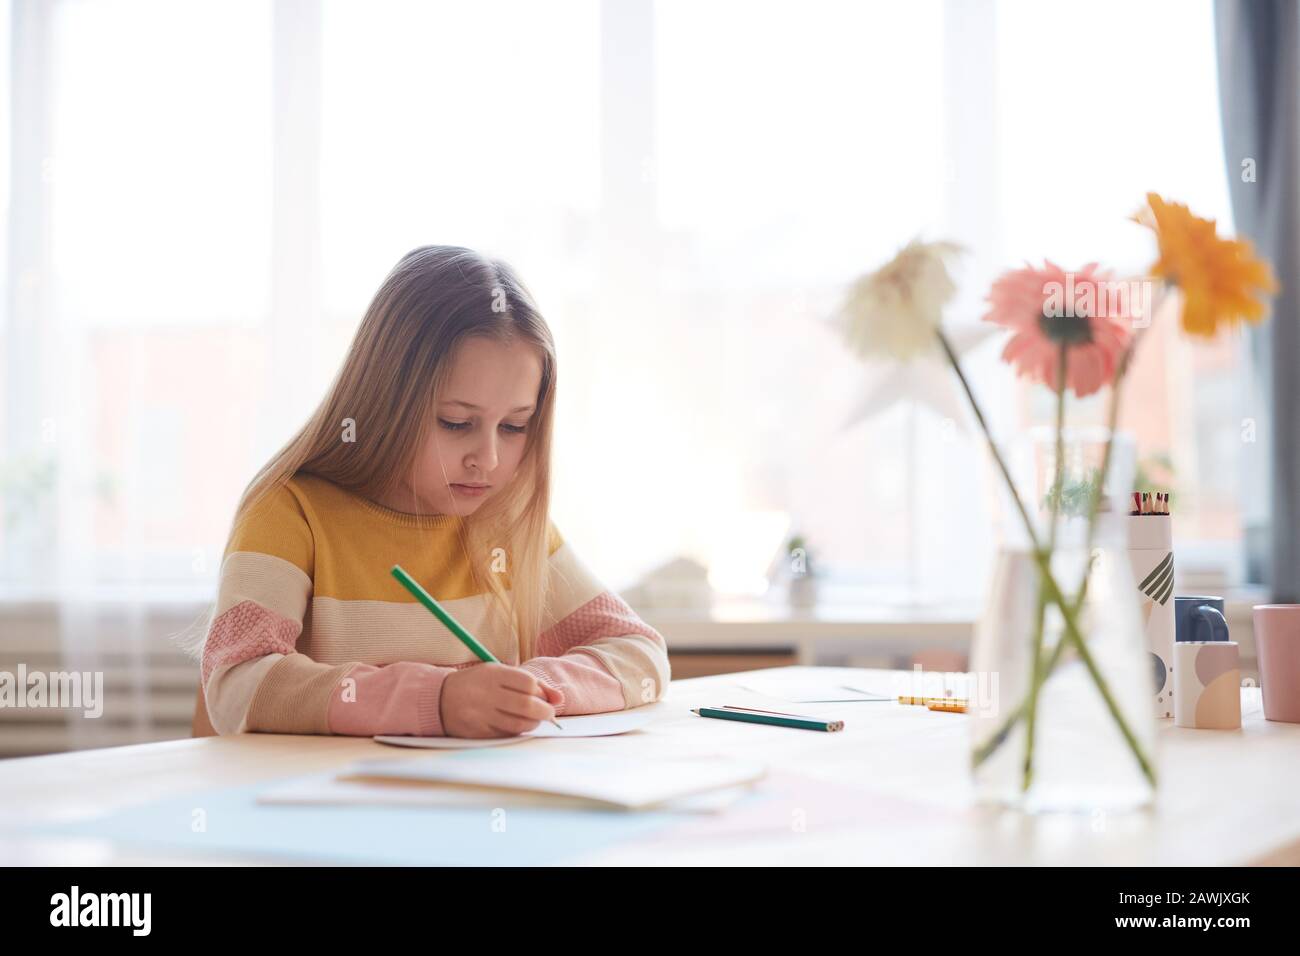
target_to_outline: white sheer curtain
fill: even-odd
[[[903,403],[849,431],[840,427],[866,375],[824,326],[846,283],[915,236],[958,238],[971,248],[953,321],[973,322],[994,272],[1049,254],[1076,266],[1098,255],[1120,269],[1142,265],[1141,233],[1122,221],[1150,187],[1225,217],[1208,1],[1087,4],[938,0],[897,3],[592,0],[354,3],[347,0],[13,0],[6,8],[5,255],[0,583],[7,600],[54,600],[64,648],[104,648],[109,633],[135,700],[147,692],[139,667],[152,638],[211,596],[233,506],[245,482],[321,398],[372,291],[403,252],[424,242],[471,245],[511,260],[534,290],[554,328],[561,354],[556,520],[615,587],[683,553],[711,565],[720,586],[752,589],[787,533],[803,533],[825,572],[876,600],[978,601],[989,543],[986,477],[978,441],[922,407]],[[1003,428],[1034,411],[986,347],[970,365]],[[1169,440],[1193,480],[1199,448],[1227,426],[1210,408]]]

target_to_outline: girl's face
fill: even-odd
[[[417,457],[414,478],[417,510],[441,514],[468,515],[478,509],[488,497],[500,492],[514,474],[521,461],[540,386],[542,369],[540,358],[529,344],[517,340],[509,344],[478,337],[465,340],[454,355],[450,376],[436,406],[436,421],[432,434],[427,436]]]

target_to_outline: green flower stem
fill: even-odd
[[[1156,782],[1154,770],[1131,731],[1114,701],[1104,680],[1084,643],[1075,623],[1074,609],[1066,609],[1068,603],[1060,591],[1050,570],[1050,563],[1043,560],[1045,556],[1041,550],[1035,550],[1035,557],[1039,564],[1042,582],[1048,589],[1050,599],[1061,608],[1065,621],[1067,636],[1077,649],[1105,702],[1148,781],[1154,786]],[[1008,719],[1004,726],[973,755],[973,766],[977,767],[1003,742],[1017,720],[1026,714],[1029,700],[1024,700]],[[1062,642],[1057,647],[1044,672],[1050,675],[1066,643]]]
[[[964,374],[951,344],[940,328],[936,330],[936,335],[965,392],[977,421],[989,444],[990,449],[1020,514],[1033,548],[1035,561],[1039,565],[1041,580],[1048,588],[1048,596],[1060,608],[1065,621],[1067,635],[1076,647],[1105,702],[1148,780],[1155,785],[1154,771],[1115,703],[1103,677],[1091,657],[1079,632],[1073,607],[1065,598],[1052,572],[1050,561],[1041,546],[1028,513],[1018,494],[1006,463],[997,447],[982,411]]]
[[[1108,416],[1108,435],[1103,454],[1100,476],[1093,489],[1089,512],[1089,520],[1086,535],[1085,551],[1090,555],[1093,545],[1103,488],[1108,473],[1117,426],[1122,386],[1126,380],[1131,360],[1142,334],[1140,329],[1134,336],[1121,357],[1112,391]],[[1085,568],[1075,605],[1076,613],[1086,597],[1091,563],[1091,557]]]
[[[1033,774],[1033,759],[1038,703],[1042,684],[1045,679],[1043,667],[1043,646],[1047,601],[1045,591],[1040,581],[1032,652],[1025,752],[1022,779],[1022,791],[1027,792],[1031,786]],[[1064,476],[1064,440],[1065,388],[1068,348],[1063,342],[1059,355],[1056,393],[1057,405],[1054,457],[1054,474],[1050,498],[1050,520],[1047,552],[1049,563],[1055,548],[1058,516]]]
[[[1072,610],[1077,617],[1086,598],[1092,564],[1091,550],[1094,542],[1102,490],[1109,468],[1117,426],[1121,391],[1142,333],[1138,331],[1122,356],[1117,368],[1116,378],[1113,384],[1108,412],[1108,438],[1103,454],[1100,476],[1092,491],[1086,536],[1085,553],[1090,554]],[[1009,715],[1002,725],[973,755],[973,767],[977,768],[1005,741],[1017,722],[1025,716],[1026,702],[1022,701],[1021,705]],[[1044,681],[1055,671],[1067,644],[1063,641],[1057,644],[1044,670]]]
[[[1132,750],[1146,778],[1155,787],[1156,781],[1154,770],[1115,702],[1110,691],[1078,630],[1072,609],[1050,572],[1050,565],[1046,565],[1043,571],[1051,599],[1061,608],[1066,618],[1067,633],[1093,679],[1119,729]]]

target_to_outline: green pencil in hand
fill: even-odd
[[[420,585],[399,565],[394,565],[391,570],[392,575],[424,606],[433,614],[482,661],[499,663],[498,659],[478,641],[457,621]],[[564,729],[553,717],[550,721],[556,728]]]

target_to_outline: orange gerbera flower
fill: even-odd
[[[1184,301],[1182,317],[1183,328],[1191,334],[1212,338],[1222,326],[1229,326],[1243,320],[1256,324],[1264,318],[1268,297],[1278,292],[1278,284],[1268,263],[1257,256],[1248,240],[1219,238],[1214,221],[1194,216],[1186,205],[1166,201],[1156,193],[1147,193],[1147,205],[1133,217],[1135,221],[1152,229],[1159,245],[1159,258],[1151,268],[1151,274],[1179,287]]]

